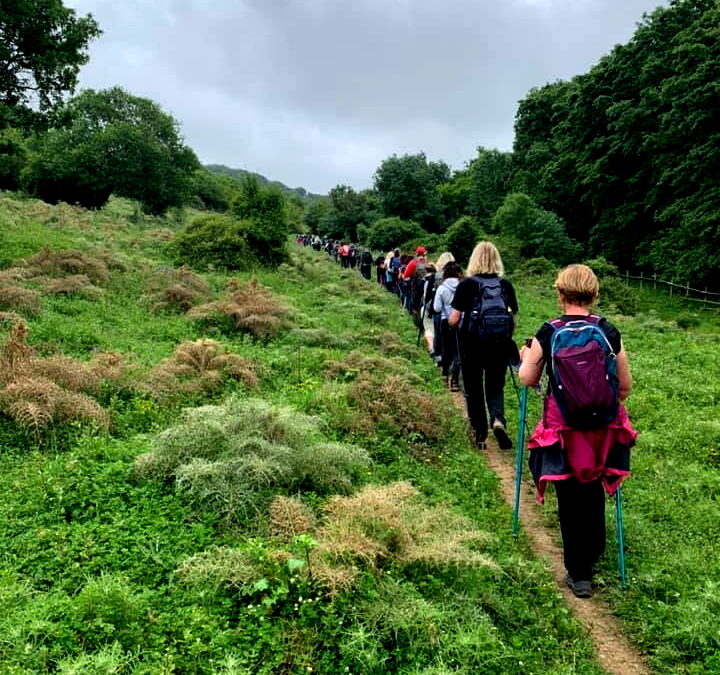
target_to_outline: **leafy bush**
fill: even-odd
[[[583,263],[592,269],[595,274],[598,278],[615,277],[619,277],[620,275],[618,267],[613,263],[600,256],[596,258],[585,260]]]
[[[609,310],[631,316],[637,313],[639,305],[636,295],[631,288],[617,277],[605,277],[600,280],[600,293],[599,306],[605,311]]]
[[[410,365],[408,361],[401,357],[390,358],[368,354],[360,350],[354,350],[344,355],[341,360],[327,360],[325,368],[325,374],[327,378],[333,379],[354,380],[364,374],[379,378],[390,375],[403,375],[409,371]]]
[[[557,267],[550,261],[543,257],[535,257],[523,261],[517,269],[518,273],[525,276],[542,277],[546,277],[551,276],[557,273]]]
[[[251,225],[246,221],[239,220],[229,215],[207,214],[196,217],[188,226],[178,232],[170,246],[177,263],[203,269],[212,268],[235,270],[252,268],[258,262],[248,241],[248,229]]]
[[[188,318],[210,325],[230,326],[236,331],[248,333],[257,339],[268,339],[274,336],[280,331],[290,326],[290,308],[276,298],[270,290],[262,286],[254,276],[249,282],[242,282],[233,278],[228,284],[228,294],[220,300],[207,303],[191,308],[187,314]]]
[[[152,370],[144,387],[154,398],[164,401],[183,396],[211,393],[221,388],[228,379],[240,381],[250,388],[256,388],[258,384],[255,366],[252,362],[237,355],[228,353],[223,345],[211,339],[200,339],[196,341],[184,342],[177,347],[172,355]]]
[[[408,241],[426,236],[427,232],[419,225],[416,222],[403,220],[397,217],[379,219],[371,225],[368,231],[368,238],[364,243],[371,249],[385,252],[400,246]]]
[[[456,261],[463,266],[467,264],[473,249],[478,242],[485,237],[483,230],[474,219],[469,216],[463,216],[450,226],[445,234],[445,245],[448,250],[453,253]]]
[[[174,477],[177,485],[197,506],[209,509],[229,520],[235,520],[256,511],[278,493],[287,490],[309,489],[322,493],[348,491],[370,461],[366,452],[353,446],[326,442],[315,420],[290,408],[272,405],[256,399],[244,400],[233,398],[221,406],[206,406],[185,411],[182,423],[165,431],[153,440],[153,451],[136,459],[136,470],[139,475],[164,479]]]
[[[682,312],[675,318],[676,322],[679,327],[686,330],[689,328],[696,327],[701,324],[701,320],[699,316],[695,314],[688,312]]]
[[[186,266],[176,269],[165,267],[159,268],[148,283],[148,297],[152,304],[153,311],[176,311],[187,312],[191,307],[204,301],[208,301],[212,296],[212,288],[209,283]]]

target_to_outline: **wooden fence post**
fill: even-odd
[[[690,282],[688,281],[686,285],[686,297],[690,296],[689,295],[690,286]]]
[[[657,285],[657,273],[654,273],[653,276],[653,289],[655,289],[657,288],[656,283]]]
[[[669,287],[670,291],[669,295],[670,295],[671,298],[673,294],[674,280],[674,276],[671,280]]]
[[[640,275],[640,289],[642,292],[643,286],[643,273],[641,270]]]

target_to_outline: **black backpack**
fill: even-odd
[[[507,300],[498,277],[485,278],[473,277],[478,284],[478,292],[475,297],[472,309],[467,318],[467,333],[483,341],[493,340],[497,341],[511,336],[513,327],[513,317],[508,307]]]

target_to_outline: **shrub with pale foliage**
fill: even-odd
[[[328,442],[324,437],[316,420],[288,407],[273,405],[258,399],[231,398],[222,405],[200,407],[186,410],[181,424],[164,431],[153,440],[152,451],[136,459],[135,470],[138,475],[162,479],[173,478],[178,489],[199,507],[211,510],[230,521],[245,518],[265,507],[278,493],[294,490],[307,489],[322,493],[347,493],[371,461],[364,450],[350,445]]]
[[[235,330],[249,334],[258,339],[269,339],[282,330],[290,327],[290,308],[278,299],[269,289],[262,285],[254,277],[246,283],[232,278],[228,284],[228,292],[224,298],[191,308],[186,315],[191,319],[212,325],[230,323]]]

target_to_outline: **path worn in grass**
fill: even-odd
[[[595,646],[600,664],[611,675],[650,675],[651,671],[642,656],[624,636],[618,621],[611,613],[608,607],[596,596],[591,599],[578,599],[564,583],[566,573],[561,549],[556,543],[553,535],[544,525],[532,492],[524,483],[520,500],[521,523],[529,539],[534,553],[547,561],[565,601],[578,620],[585,626]],[[514,502],[514,467],[510,455],[500,450],[490,437],[487,450],[483,452],[489,467],[499,476],[504,500],[513,508]],[[466,407],[462,393],[453,394],[454,404],[466,414]]]

